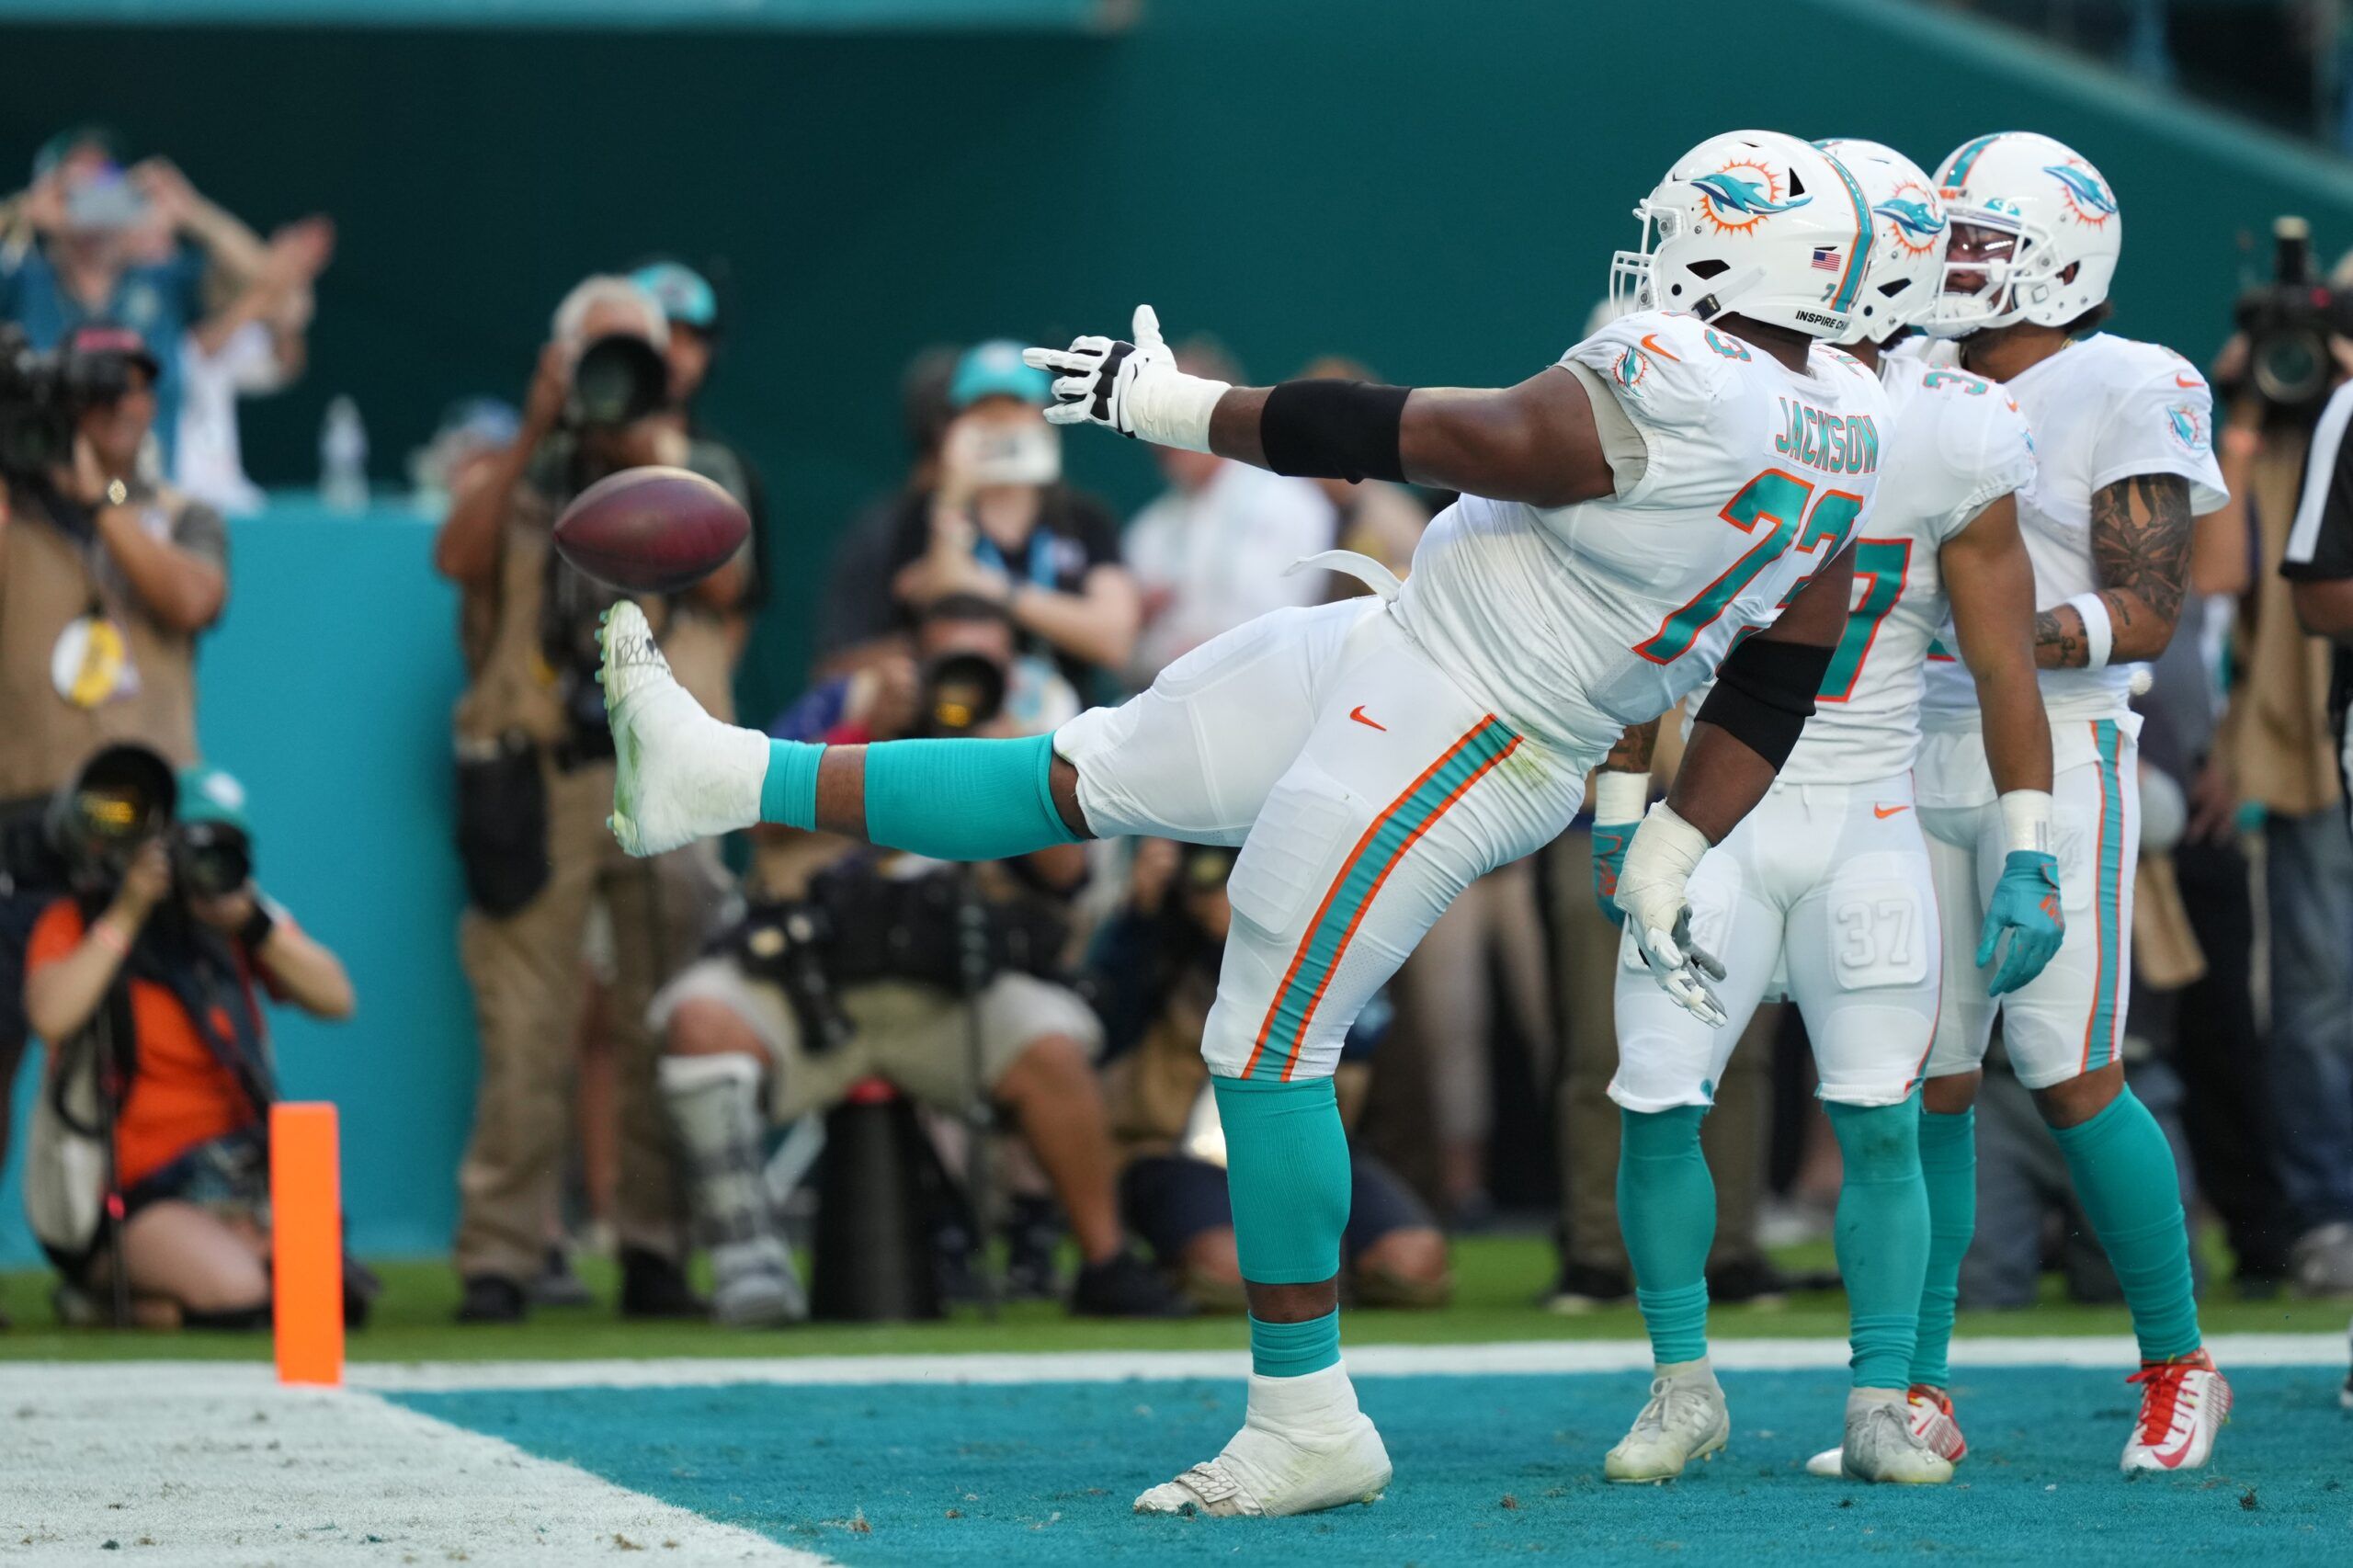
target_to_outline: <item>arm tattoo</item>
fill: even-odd
[[[1661,720],[1654,718],[1642,724],[1629,727],[1606,756],[1601,766],[1605,770],[1647,774],[1651,771],[1653,753]]]
[[[2064,606],[2057,609],[2038,612],[2035,618],[2035,638],[2038,666],[2041,667],[2081,668],[2088,660],[2088,649],[2080,615]]]
[[[2107,600],[2119,644],[2134,639],[2136,624],[2141,631],[2155,631],[2167,641],[2186,590],[2193,524],[2187,482],[2176,474],[2135,475],[2099,489],[2092,498],[2089,542],[2094,570]],[[2143,656],[2154,656],[2162,645]]]

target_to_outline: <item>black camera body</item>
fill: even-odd
[[[2284,216],[2274,222],[2274,278],[2244,290],[2235,305],[2234,318],[2248,345],[2247,376],[2266,404],[2284,416],[2314,415],[2334,388],[2337,369],[2330,340],[2336,336],[2353,337],[2353,296],[2340,296],[2316,276],[2308,223],[2301,217]]]
[[[0,322],[0,476],[32,480],[72,460],[74,410],[63,358],[54,352],[36,351],[19,325]]]
[[[669,394],[669,366],[661,350],[643,338],[621,332],[597,338],[584,346],[574,366],[568,416],[580,427],[611,427],[627,426],[666,406]]]

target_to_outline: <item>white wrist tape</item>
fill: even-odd
[[[2045,790],[2019,790],[2001,793],[1998,802],[2005,828],[2006,850],[2052,853],[2052,796]]]
[[[1594,819],[1597,823],[1615,824],[1638,822],[1643,818],[1649,798],[1650,774],[1619,771],[1604,768],[1596,775]]]
[[[1159,446],[1204,453],[1210,451],[1210,426],[1211,412],[1231,383],[1193,376],[1175,369],[1156,368],[1136,377],[1125,398],[1126,410],[1137,437]]]
[[[1630,843],[1616,897],[1620,907],[1664,929],[1681,903],[1689,877],[1711,845],[1707,836],[1662,801],[1652,807]]]
[[[2086,593],[2072,597],[2064,603],[2077,610],[2084,623],[2088,652],[2086,667],[2095,670],[2106,667],[2109,664],[2113,644],[2113,625],[2104,598],[2098,593]]]

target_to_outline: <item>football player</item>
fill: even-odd
[[[2076,1193],[2115,1269],[2140,1344],[2142,1402],[2120,1458],[2126,1471],[2202,1466],[2230,1407],[2230,1389],[2201,1346],[2177,1167],[2163,1131],[2126,1084],[2120,1054],[2128,994],[2138,824],[2137,717],[2128,707],[2132,665],[2155,658],[2171,640],[2186,588],[2193,517],[2222,507],[2227,495],[2211,449],[2211,396],[2200,373],[2173,351],[2099,332],[2120,249],[2120,213],[2112,189],[2096,168],[2063,143],[2031,132],[1976,136],[1945,159],[1937,178],[1952,230],[1943,290],[1925,324],[1970,374],[1997,381],[2019,403],[2037,442],[2038,470],[2016,503],[2035,579],[2037,659],[2056,767],[2048,846],[2060,862],[2066,930],[2060,950],[2040,975],[1999,999],[2006,1053],[2060,1144]],[[2037,831],[2004,806],[1987,759],[1992,735],[1966,673],[1931,653],[1924,697],[1918,800],[1945,929],[1946,979],[1927,1073],[1920,1141],[1929,1189],[1932,1243],[1912,1379],[1929,1400],[1948,1409],[1946,1363],[1961,1262],[1974,1224],[1973,1103],[1997,998],[1960,947],[1997,892],[2004,857]]]
[[[2061,944],[2056,863],[2046,848],[2052,756],[2034,666],[2033,571],[2018,531],[2014,494],[2034,473],[2033,448],[2020,410],[1997,385],[1962,372],[1881,356],[1941,290],[1948,224],[1926,174],[1898,153],[1868,141],[1823,142],[1859,181],[1879,225],[1849,353],[1883,375],[1894,415],[1878,495],[1854,542],[1855,603],[1803,734],[1763,802],[1702,862],[1689,882],[1695,938],[1724,958],[1726,1027],[1712,1030],[1621,969],[1615,1003],[1620,1063],[1608,1091],[1622,1109],[1620,1217],[1656,1362],[1652,1398],[1604,1465],[1613,1482],[1664,1482],[1724,1444],[1730,1428],[1723,1396],[1706,1358],[1706,1260],[1714,1233],[1714,1196],[1699,1128],[1742,1029],[1761,998],[1785,992],[1802,1009],[1845,1168],[1835,1239],[1851,1310],[1852,1380],[1841,1459],[1845,1474],[1866,1482],[1940,1483],[1952,1465],[1925,1439],[1926,1411],[1906,1404],[1929,1237],[1915,1098],[1936,1021],[1941,952],[1927,852],[1912,796],[1924,659],[1949,614],[1986,721],[1986,755],[2006,816],[2019,825],[1966,960],[1986,965],[2009,937],[1988,989],[1996,995],[2030,980]],[[1597,778],[1597,844],[1625,837],[1646,796],[1654,721],[1631,733]],[[1613,882],[1615,869],[1597,855],[1597,889]]]
[[[1242,846],[1228,889],[1234,915],[1203,1047],[1222,1115],[1253,1358],[1245,1425],[1219,1455],[1138,1497],[1139,1512],[1283,1516],[1374,1497],[1390,1479],[1390,1460],[1340,1362],[1336,1287],[1350,1170],[1330,1078],[1347,1028],[1452,898],[1475,878],[1553,839],[1579,809],[1586,774],[1626,729],[1715,676],[1675,787],[1630,845],[1617,893],[1645,962],[1679,1004],[1721,1023],[1712,958],[1689,947],[1684,886],[1693,867],[1760,797],[1796,739],[1847,620],[1847,537],[1877,486],[1887,403],[1875,377],[1818,343],[1847,334],[1861,296],[1873,228],[1859,187],[1832,156],[1793,137],[1753,131],[1712,138],[1682,157],[1639,208],[1643,244],[1614,261],[1611,286],[1673,308],[1626,315],[1523,382],[1503,389],[1397,388],[1320,380],[1240,389],[1179,370],[1148,307],[1137,310],[1132,342],[1091,336],[1029,358],[1057,375],[1050,416],[1298,475],[1420,482],[1463,494],[1425,534],[1405,585],[1357,557],[1374,596],[1268,614],[1187,653],[1125,706],[1091,710],[1037,741],[913,741],[858,747],[792,746],[710,721],[670,678],[635,609],[617,608],[606,633],[606,685],[620,759],[614,827],[625,848],[642,854],[763,820],[835,831],[944,858],[1001,858],[1091,835],[1141,834]]]

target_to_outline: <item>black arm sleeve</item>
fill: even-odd
[[[1719,666],[1715,685],[1695,719],[1719,726],[1767,760],[1778,772],[1800,737],[1805,721],[1814,710],[1815,698],[1835,650],[1829,647],[1751,637],[1738,642]]]
[[[1402,412],[1410,389],[1355,381],[1310,380],[1281,382],[1270,390],[1262,411],[1260,435],[1267,468],[1278,473],[1292,476],[1342,478],[1355,483],[1369,477],[1404,483],[1400,443]]]

